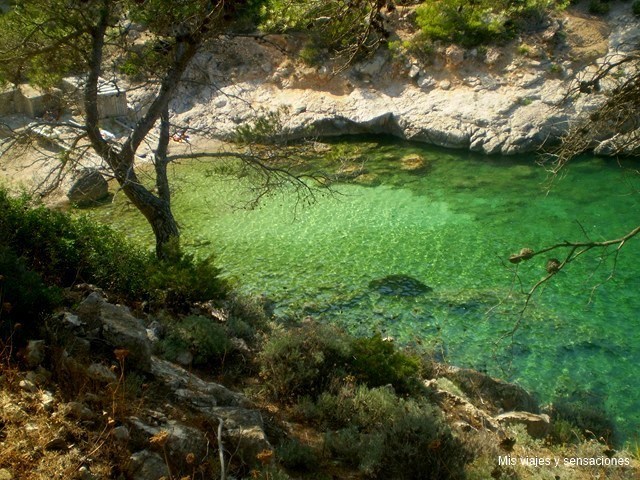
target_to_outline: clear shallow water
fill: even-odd
[[[590,296],[591,287],[608,276],[614,263],[592,255],[571,266],[546,285],[526,312],[519,330],[508,336],[516,318],[507,312],[522,306],[522,298],[508,300],[515,274],[505,258],[524,247],[538,248],[564,240],[583,240],[583,228],[593,240],[620,236],[637,225],[640,196],[633,194],[639,182],[617,164],[593,158],[576,162],[548,191],[545,171],[530,158],[512,159],[492,158],[384,141],[380,143],[339,143],[336,154],[364,167],[364,174],[349,182],[333,184],[337,194],[322,197],[313,205],[296,209],[296,197],[286,192],[266,199],[257,210],[244,210],[236,208],[249,198],[246,182],[219,175],[206,163],[179,165],[174,169],[174,205],[187,247],[203,255],[215,252],[221,265],[246,293],[264,294],[275,302],[277,315],[306,315],[341,324],[356,334],[367,335],[379,331],[404,343],[420,343],[453,364],[474,367],[516,382],[537,393],[543,401],[578,393],[585,394],[603,405],[624,438],[634,438],[640,427],[640,277],[637,272],[640,240],[630,241],[617,261],[615,277]],[[91,212],[104,221],[123,227],[135,237],[152,242],[145,224],[124,201]],[[524,285],[530,286],[543,276],[545,261],[559,253],[522,265],[519,272]],[[413,171],[402,170],[402,156],[418,153],[425,161],[424,168]],[[392,274],[412,277],[388,286],[382,279]],[[412,279],[428,286],[430,292],[412,290]]]

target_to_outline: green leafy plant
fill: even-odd
[[[336,395],[325,393],[318,398],[315,413],[315,420],[329,429],[325,436],[326,449],[336,458],[358,468],[367,475],[377,478],[423,478],[426,471],[432,479],[464,478],[462,466],[469,460],[469,454],[453,436],[443,421],[440,412],[424,399],[403,399],[396,396],[391,389],[345,386]]]
[[[300,53],[306,63],[317,65],[324,59],[323,51],[332,54],[346,54],[350,57],[366,51],[378,44],[381,39],[381,34],[375,27],[376,11],[374,2],[364,1],[329,0],[272,0],[263,7],[261,29],[264,31],[281,33],[286,32],[305,32],[309,39]]]
[[[423,35],[430,39],[454,42],[466,47],[470,47],[493,42],[501,42],[511,39],[519,31],[535,29],[543,24],[542,20],[554,9],[565,8],[566,2],[558,2],[551,0],[526,0],[522,1],[506,0],[491,1],[487,0],[479,0],[475,2],[468,2],[464,0],[439,0],[432,2],[424,2],[416,10],[417,17],[416,21]]]
[[[417,381],[420,371],[420,361],[417,357],[413,357],[396,350],[393,342],[383,340],[379,333],[369,338],[358,338],[353,341],[350,362],[352,374],[359,380],[370,387],[377,387],[391,384],[399,392],[408,392],[414,390],[419,386]]]
[[[596,15],[606,15],[610,10],[610,6],[608,2],[601,0],[591,0],[588,7],[589,13]]]
[[[194,365],[203,365],[220,363],[231,347],[225,328],[211,319],[206,317],[193,315],[184,318],[177,322],[169,324],[166,337],[161,341],[160,348],[164,356],[170,360],[174,360],[181,354],[187,352],[192,354]]]
[[[6,191],[0,189],[0,237],[3,243],[24,259],[26,267],[40,274],[45,283],[66,287],[79,283],[93,283],[125,298],[138,300],[146,298],[154,299],[174,309],[184,309],[188,302],[198,301],[224,297],[229,289],[227,283],[219,278],[221,271],[213,264],[213,256],[200,261],[189,255],[182,254],[177,247],[170,251],[163,260],[158,260],[140,247],[131,243],[120,234],[107,226],[98,224],[84,217],[74,218],[67,214],[51,210],[39,205],[33,205],[28,197],[10,198]]]
[[[179,312],[187,311],[193,302],[225,297],[229,290],[228,282],[220,278],[221,269],[215,266],[213,255],[201,260],[196,259],[193,255],[181,252],[177,243],[170,242],[165,248],[172,249],[163,259],[157,261],[149,262],[147,270],[148,286],[164,306]]]
[[[0,244],[0,338],[4,339],[9,337],[14,331],[15,324],[19,322],[21,326],[20,336],[26,338],[33,337],[43,316],[48,313],[61,302],[61,292],[58,288],[46,285],[39,274],[29,269],[24,259],[18,257],[14,251],[7,246]]]
[[[349,338],[335,327],[313,324],[304,324],[299,327],[285,329],[276,327],[266,339],[258,356],[261,376],[268,394],[274,398],[285,400],[294,400],[303,395],[317,396],[329,387],[331,383],[346,375],[345,367],[350,350]]]
[[[46,283],[54,284],[64,287],[83,282],[100,284],[101,287],[132,298],[145,292],[147,283],[146,270],[149,263],[149,255],[142,250],[126,242],[122,236],[106,226],[100,226],[84,218],[75,219],[63,213],[50,210],[42,206],[34,206],[26,196],[18,199],[10,198],[5,190],[0,190],[0,208],[3,212],[0,222],[0,238],[28,263],[29,268],[41,274]]]
[[[286,468],[291,470],[303,472],[307,471],[312,472],[318,470],[319,460],[318,455],[314,449],[294,439],[288,439],[277,447],[277,452],[280,463]]]
[[[427,37],[436,40],[444,40],[458,43],[466,47],[470,47],[493,41],[504,40],[510,36],[507,23],[507,17],[501,13],[496,13],[488,6],[487,2],[479,2],[473,5],[463,0],[441,0],[436,2],[424,2],[416,11],[417,16],[416,22]]]

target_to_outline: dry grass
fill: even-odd
[[[86,417],[79,417],[69,405],[70,394],[78,393],[73,390],[62,391],[60,385],[53,383],[49,373],[41,369],[39,374],[19,371],[15,365],[5,361],[0,368],[0,469],[7,469],[15,479],[28,480],[72,479],[81,478],[87,469],[98,478],[111,478],[126,462],[131,453],[112,436],[113,429],[118,423],[112,414],[120,415],[131,410],[128,404],[122,404],[123,396],[117,394],[118,389],[103,389],[93,392],[94,397],[102,398],[102,406],[115,405],[112,411],[100,409],[100,404],[93,404]],[[89,383],[80,376],[76,378],[78,389],[83,391],[83,396],[90,396]],[[20,383],[28,377],[34,381],[35,388]]]
[[[491,478],[506,480],[516,479],[541,480],[559,478],[563,480],[591,480],[596,479],[619,480],[630,480],[640,478],[640,465],[632,453],[627,451],[615,451],[606,445],[593,440],[585,440],[579,443],[567,445],[554,445],[542,440],[533,440],[526,432],[524,426],[514,426],[507,429],[508,437],[516,441],[511,451],[500,446],[500,441],[495,434],[485,431],[464,434],[464,442],[475,450],[476,458],[467,468],[468,480],[484,480]],[[628,461],[630,466],[581,466],[569,465],[564,462],[574,458],[599,459],[611,457]],[[501,456],[515,458],[515,465],[500,465],[498,460]],[[521,459],[539,460],[539,465],[524,465]],[[551,465],[545,465],[544,461],[549,461]]]

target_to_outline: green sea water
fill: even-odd
[[[359,335],[383,334],[405,344],[420,344],[439,358],[460,366],[469,366],[518,383],[537,394],[542,402],[578,397],[604,409],[613,420],[621,438],[636,439],[640,425],[640,279],[638,272],[640,240],[629,240],[616,259],[612,249],[606,255],[586,254],[543,286],[520,318],[524,297],[517,292],[529,288],[544,275],[548,258],[563,258],[560,250],[519,265],[518,271],[506,258],[526,246],[535,250],[565,240],[599,240],[621,236],[638,224],[640,201],[638,176],[631,166],[596,158],[581,158],[550,184],[546,171],[535,163],[535,157],[505,158],[482,156],[384,140],[362,139],[358,142],[341,140],[320,164],[329,171],[346,170],[349,178],[333,182],[333,193],[318,196],[315,203],[301,206],[295,193],[287,191],[265,198],[257,209],[240,208],[252,197],[250,178],[237,180],[225,174],[218,161],[177,164],[172,167],[175,213],[181,225],[185,247],[203,256],[214,253],[226,273],[248,294],[264,295],[274,303],[276,316],[308,316],[341,325]],[[91,212],[102,221],[116,225],[141,241],[152,243],[147,226],[121,194],[114,203]],[[423,163],[420,169],[406,170],[417,165],[406,155],[418,155]],[[347,161],[339,168],[335,160]]]

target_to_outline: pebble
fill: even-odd
[[[8,469],[3,468],[1,469],[0,470],[0,480],[13,480],[13,478],[14,478],[12,474]]]
[[[19,385],[20,388],[25,391],[30,392],[35,392],[37,389],[37,387],[31,380],[27,379],[22,379],[24,380],[20,380]]]
[[[92,420],[95,416],[94,412],[80,402],[70,402],[66,404],[65,409],[66,416],[80,420]]]
[[[68,447],[66,442],[63,438],[59,437],[56,437],[47,443],[44,448],[48,451],[63,451],[67,450]]]

